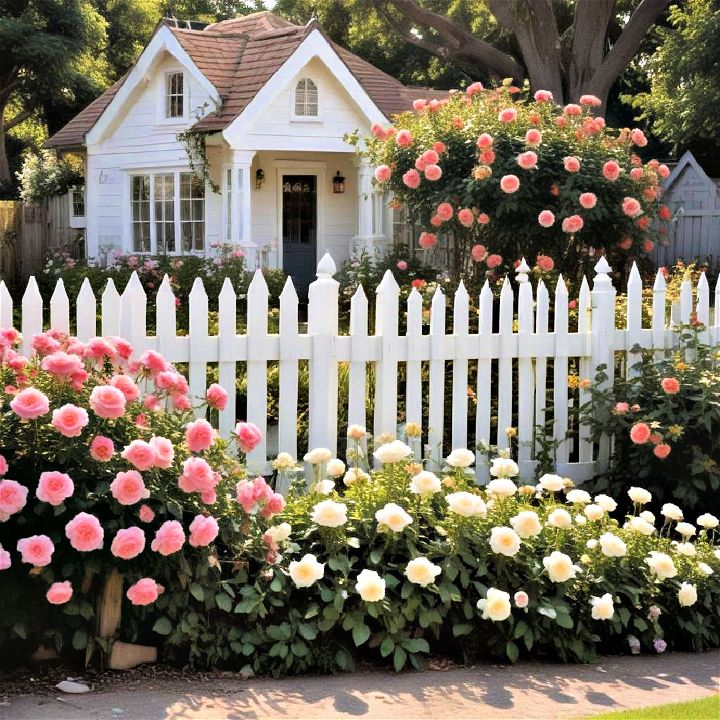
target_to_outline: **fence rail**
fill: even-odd
[[[429,306],[429,327],[424,322],[423,298],[414,288],[401,308],[399,287],[389,270],[376,290],[374,330],[368,330],[369,302],[361,286],[351,299],[349,334],[339,333],[339,296],[333,259],[325,254],[317,267],[317,280],[310,285],[307,332],[298,323],[298,297],[289,277],[280,296],[279,333],[268,333],[269,292],[261,271],[256,272],[247,292],[246,334],[237,334],[237,294],[228,278],[219,293],[218,335],[209,335],[208,297],[200,277],[195,280],[189,299],[189,335],[177,336],[175,301],[167,276],[158,291],[155,310],[156,335],[147,335],[147,296],[134,273],[121,295],[111,279],[98,300],[86,279],[76,299],[71,325],[71,302],[60,279],[49,302],[49,326],[74,334],[83,342],[98,334],[122,336],[131,342],[138,354],[148,349],[158,350],[171,362],[188,364],[191,395],[204,396],[208,364],[217,364],[220,384],[231,389],[243,367],[247,380],[247,418],[261,428],[264,440],[247,458],[254,471],[266,467],[268,363],[279,363],[277,450],[302,455],[304,448],[298,447],[299,362],[309,361],[309,445],[338,449],[338,404],[346,405],[348,423],[364,425],[375,434],[397,432],[399,399],[405,409],[405,420],[423,425],[426,454],[437,459],[453,447],[472,447],[482,440],[505,447],[507,430],[516,418],[521,477],[532,478],[541,441],[537,426],[551,425],[547,438],[555,444],[558,471],[580,482],[607,464],[609,443],[590,444],[587,429],[581,425],[569,439],[570,403],[585,402],[589,392],[581,386],[573,398],[567,388],[571,361],[581,377],[591,377],[600,364],[608,365],[608,384],[612,384],[616,353],[625,356],[625,373],[633,372],[627,353],[636,345],[661,351],[677,344],[677,324],[688,322],[694,314],[705,326],[704,341],[720,345],[720,282],[715,291],[713,318],[708,283],[703,275],[695,288],[685,279],[677,303],[668,303],[664,278],[659,272],[652,289],[652,323],[643,327],[641,277],[634,266],[628,284],[625,328],[616,330],[615,292],[604,257],[596,264],[592,290],[584,280],[576,302],[578,320],[570,326],[568,292],[562,276],[556,284],[552,314],[549,289],[541,281],[534,296],[524,260],[517,270],[517,295],[506,278],[497,304],[486,282],[471,321],[470,297],[461,283],[451,302],[438,287]],[[34,277],[30,279],[21,303],[20,324],[25,352],[30,352],[32,337],[46,328],[43,301]],[[228,437],[236,420],[236,398],[232,392],[226,409],[219,414],[219,433]],[[13,324],[12,299],[5,284],[0,281],[0,327]],[[367,418],[365,396],[374,377],[374,415]],[[348,373],[347,392],[338,392],[340,364]],[[486,480],[485,466],[478,462],[477,479]],[[404,315],[405,334],[400,334],[400,315]],[[442,444],[446,426],[451,440]],[[452,332],[446,331],[446,319],[452,321]]]

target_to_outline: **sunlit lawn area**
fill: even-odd
[[[646,708],[612,712],[600,715],[594,716],[594,720],[718,720],[720,716],[720,694],[699,700],[682,703],[670,704]]]

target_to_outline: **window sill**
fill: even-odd
[[[312,124],[321,125],[324,123],[323,119],[317,117],[307,116],[309,117],[299,116],[292,116],[290,120],[290,124]]]

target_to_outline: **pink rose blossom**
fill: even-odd
[[[555,220],[554,214],[549,210],[544,210],[539,213],[538,218],[538,222],[541,226],[546,228],[550,227],[554,224]]]
[[[159,353],[152,350],[148,350],[142,354],[138,360],[138,362],[152,374],[156,374],[168,369],[169,365],[163,356]]]
[[[472,210],[468,208],[464,208],[459,210],[457,218],[461,225],[468,227],[473,227],[475,220]]]
[[[192,452],[201,452],[210,448],[214,441],[216,433],[211,425],[207,420],[201,418],[189,423],[186,427],[185,438],[188,448]]]
[[[174,408],[179,411],[183,411],[188,410],[192,407],[191,402],[188,396],[183,394],[177,395],[172,395],[172,404]]]
[[[98,519],[93,515],[84,512],[80,512],[65,526],[65,533],[69,540],[72,547],[77,550],[83,552],[87,552],[102,548],[104,537],[104,531]]]
[[[584,192],[579,197],[579,202],[582,207],[586,209],[590,209],[594,208],[597,203],[597,197],[594,193],[590,192]]]
[[[129,445],[125,447],[121,454],[122,458],[128,460],[137,470],[144,471],[154,467],[156,460],[156,454],[154,449],[148,442],[138,439],[134,439]]]
[[[642,422],[634,424],[630,431],[630,437],[633,443],[641,445],[647,443],[652,433],[648,424]]]
[[[671,451],[671,446],[666,443],[660,443],[655,446],[653,450],[653,454],[659,459],[663,460],[668,457]]]
[[[436,164],[439,160],[439,155],[434,149],[430,149],[423,152],[421,156],[426,167],[432,164]]]
[[[438,165],[434,164],[429,164],[425,169],[424,173],[427,180],[434,181],[439,180],[442,175],[442,170]]]
[[[43,393],[33,387],[29,387],[19,392],[10,403],[11,408],[21,419],[28,420],[33,420],[49,412],[49,400]]]
[[[165,469],[171,467],[174,459],[174,449],[171,441],[166,438],[158,436],[153,436],[148,442],[155,454],[154,467]]]
[[[7,461],[4,456],[0,455],[0,477],[1,477],[6,474],[9,468]]]
[[[93,438],[90,447],[90,454],[93,459],[99,462],[108,462],[113,456],[115,451],[113,442],[110,438],[103,436],[97,436]]]
[[[421,248],[426,249],[430,249],[437,244],[437,238],[436,234],[428,232],[422,232],[419,237],[418,243]]]
[[[185,541],[185,534],[181,524],[176,520],[168,520],[161,525],[156,532],[155,538],[151,544],[151,549],[165,556],[175,553],[181,549]]]
[[[116,388],[109,385],[95,386],[90,395],[89,402],[91,408],[99,417],[109,419],[122,417],[125,411],[126,400],[124,394]]]
[[[259,445],[262,439],[262,434],[259,428],[251,422],[238,422],[235,428],[235,433],[238,444],[242,452],[246,454],[250,452]]]
[[[576,104],[571,103],[566,105],[563,109],[564,114],[571,117],[576,117],[582,115],[582,108]]]
[[[476,94],[482,92],[483,88],[483,83],[476,81],[469,85],[466,89],[466,94],[471,97]]]
[[[46,371],[60,378],[68,378],[76,373],[84,370],[84,366],[81,358],[74,354],[69,354],[62,351],[58,351],[44,357],[41,363],[41,368]]]
[[[639,147],[645,147],[648,143],[647,139],[644,134],[642,130],[636,128],[631,131],[631,139],[633,143]]]
[[[12,564],[10,553],[6,550],[3,549],[2,545],[0,545],[0,571],[6,570],[10,568]]]
[[[514,600],[516,607],[521,608],[526,608],[529,602],[529,598],[528,594],[524,591],[517,591],[514,595]]]
[[[396,264],[397,269],[401,271],[406,271],[408,268],[408,263],[404,260],[399,260]]]
[[[510,174],[502,177],[500,181],[500,186],[502,190],[506,193],[511,194],[515,192],[519,189],[520,185],[520,181],[516,175]]]
[[[154,511],[147,505],[142,504],[139,509],[138,516],[141,521],[145,523],[149,523],[153,521],[155,517]]]
[[[579,102],[582,105],[593,107],[599,107],[603,102],[597,97],[593,95],[586,94],[581,96]]]
[[[143,578],[128,588],[126,595],[133,605],[143,606],[151,604],[155,602],[160,594],[164,592],[164,588],[151,578]]]
[[[426,107],[427,103],[428,102],[424,99],[415,99],[412,104],[413,108],[416,112],[421,112]]]
[[[78,407],[72,404],[67,404],[54,410],[52,416],[51,425],[65,437],[76,437],[80,436],[84,427],[88,425],[89,419],[87,411],[83,408]]]
[[[485,213],[480,213],[477,218],[477,222],[481,225],[485,225],[489,223],[490,221],[490,217]]]
[[[536,102],[548,102],[553,100],[553,96],[552,92],[545,90],[539,90],[534,93],[534,98]]]
[[[632,246],[632,238],[626,236],[622,240],[618,242],[618,247],[623,250],[629,250]]]
[[[117,375],[111,378],[110,383],[111,386],[116,388],[122,392],[127,402],[133,402],[139,397],[140,391],[138,387],[132,379],[127,375]]]
[[[214,383],[209,386],[206,394],[206,398],[209,406],[213,408],[222,411],[227,407],[228,395],[224,388],[216,383]]]
[[[626,402],[617,402],[613,411],[617,414],[626,414],[629,410],[629,404]]]
[[[565,170],[569,172],[578,172],[580,169],[580,161],[577,157],[573,156],[568,156],[564,158],[563,162]]]
[[[542,254],[538,255],[536,260],[537,264],[541,271],[546,272],[551,272],[554,268],[554,261],[552,257],[545,255]]]
[[[73,594],[73,588],[70,581],[66,581],[62,582],[55,582],[51,585],[46,594],[46,599],[50,604],[59,605],[67,603],[71,598]]]
[[[670,172],[668,166],[664,164],[660,164],[657,169],[658,173],[659,174],[661,178],[666,178],[669,176]]]
[[[60,506],[67,498],[71,497],[74,491],[74,484],[69,475],[56,471],[50,471],[41,473],[36,493],[36,496],[40,501],[48,503],[53,506]]]
[[[36,535],[26,538],[20,539],[17,544],[17,549],[21,554],[21,559],[23,563],[31,564],[36,567],[44,567],[50,564],[55,547],[49,537],[45,535]]]
[[[444,221],[448,221],[452,218],[454,213],[453,208],[451,204],[447,202],[441,202],[437,207],[436,214],[440,219]]]
[[[26,504],[27,500],[28,488],[14,480],[8,479],[4,479],[0,481],[0,515],[12,515],[20,511]]]
[[[481,262],[487,255],[487,248],[481,244],[477,244],[472,247],[471,252],[472,259],[476,262]]]
[[[32,347],[39,355],[43,356],[51,354],[58,351],[61,347],[59,342],[48,333],[41,333],[33,337],[31,343]]]
[[[379,166],[375,170],[375,177],[378,182],[386,182],[390,178],[391,174],[391,168],[387,165],[384,164]]]
[[[489,269],[493,269],[501,265],[502,261],[502,257],[498,254],[492,254],[487,257],[485,262]]]
[[[610,181],[615,181],[619,178],[620,172],[620,167],[618,163],[614,160],[610,160],[605,162],[602,169],[602,173],[605,178]]]
[[[417,170],[413,168],[404,173],[402,177],[403,182],[407,187],[411,189],[415,189],[419,187],[421,180],[421,178]]]
[[[562,231],[570,234],[578,232],[582,229],[584,225],[584,221],[582,217],[578,215],[573,215],[564,219],[562,223]]]
[[[413,142],[413,138],[411,133],[409,130],[403,129],[397,132],[395,139],[398,146],[402,147],[406,147],[410,146]]]
[[[488,133],[482,133],[477,139],[476,144],[478,148],[490,148],[493,144],[493,137]]]
[[[189,544],[194,547],[203,547],[208,545],[215,540],[219,532],[219,527],[215,517],[209,516],[197,515],[191,523],[189,527],[190,533]]]
[[[517,110],[513,108],[505,108],[499,112],[498,116],[498,120],[505,123],[512,122],[516,120],[517,116]]]
[[[542,141],[542,134],[539,130],[535,128],[530,128],[526,133],[525,137],[525,141],[527,145],[535,146],[539,145]]]
[[[622,209],[625,215],[632,218],[636,217],[642,214],[642,208],[640,203],[637,199],[630,197],[626,197],[622,204]]]
[[[139,555],[144,550],[146,542],[145,534],[141,528],[135,526],[118,530],[111,544],[111,553],[116,557],[127,560],[131,559]]]
[[[672,377],[667,377],[662,379],[661,384],[662,389],[666,394],[671,395],[677,394],[680,390],[680,383],[676,378]]]
[[[132,505],[149,496],[149,492],[145,486],[141,474],[135,470],[130,470],[126,472],[118,472],[115,478],[110,485],[110,490],[113,497],[122,505]]]
[[[537,154],[533,151],[527,151],[520,154],[517,158],[517,164],[523,169],[533,169],[537,167]]]
[[[208,493],[212,492],[218,483],[220,478],[218,473],[214,472],[206,460],[200,457],[193,456],[183,462],[183,472],[178,479],[178,485],[181,490],[187,493],[195,492],[204,493]]]
[[[94,337],[86,343],[84,352],[85,356],[99,362],[106,358],[112,361],[116,360],[117,350],[108,339],[100,337]]]

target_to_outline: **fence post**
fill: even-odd
[[[614,346],[615,324],[615,300],[616,292],[609,275],[612,269],[603,255],[594,268],[596,275],[593,281],[592,298],[591,338],[592,348],[592,371],[596,373],[598,366],[603,365],[606,378],[599,385],[599,389],[612,388],[614,380]],[[596,470],[603,473],[609,464],[610,450],[610,436],[603,435],[600,440],[598,450]]]
[[[336,271],[335,263],[329,253],[325,253],[317,267],[317,280],[310,284],[308,296],[308,332],[312,340],[311,357],[309,363],[309,448],[326,447],[335,455],[337,441],[338,365],[336,347],[336,337],[338,333],[338,309],[339,283],[332,278]]]
[[[397,426],[397,379],[398,365],[397,354],[399,314],[399,287],[392,273],[388,269],[376,290],[375,336],[379,338],[379,358],[376,364],[375,393],[375,407],[373,432],[376,437],[384,433],[395,435]]]

